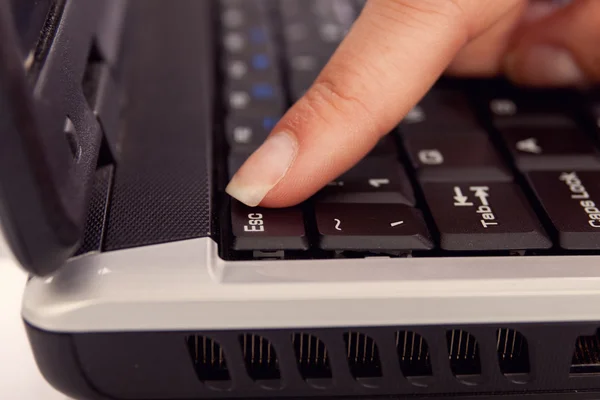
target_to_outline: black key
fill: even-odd
[[[523,126],[519,127],[505,128],[500,131],[507,146],[513,155],[519,168],[524,171],[535,170],[582,169],[600,169],[600,161],[599,154],[590,138],[577,127],[563,126],[530,127]]]
[[[487,105],[493,124],[500,129],[506,127],[529,125],[556,126],[573,126],[574,122],[568,105],[575,103],[572,92],[559,90],[516,88],[507,84],[500,84],[486,88],[482,99]]]
[[[415,205],[414,193],[410,182],[402,166],[396,159],[387,157],[368,157],[336,180],[332,182],[317,195],[317,200],[321,202],[336,203],[378,203],[389,204],[396,203],[410,205]]]
[[[482,132],[474,111],[471,107],[465,94],[460,90],[434,87],[415,108],[412,109],[402,122],[400,126],[400,130],[403,135],[420,135],[426,133],[433,133],[446,134],[456,132],[464,133],[473,132]]]
[[[250,29],[254,27],[267,25],[269,21],[267,11],[264,2],[248,1],[236,3],[222,4],[220,15],[221,26],[224,31],[245,30]]]
[[[232,199],[231,212],[231,217],[233,240],[233,249],[239,251],[262,250],[307,250],[309,246],[305,230],[302,211],[298,208],[274,209],[250,208]]]
[[[395,251],[426,250],[434,248],[425,223],[419,211],[406,205],[394,204],[352,204],[318,203],[315,208],[317,225],[320,236],[320,247],[327,250],[383,251]]]
[[[437,133],[425,133],[421,135],[408,135],[404,137],[405,146],[414,166],[418,173],[421,181],[444,181],[448,182],[481,180],[488,181],[512,181],[512,175],[501,159],[487,136],[479,134],[459,133],[453,134],[450,138],[442,132]]]
[[[274,53],[269,51],[258,51],[240,54],[235,56],[227,56],[224,58],[223,67],[225,71],[228,82],[234,82],[238,81],[249,82],[261,81],[279,84],[281,81],[279,70]]]
[[[528,174],[529,181],[533,189],[555,228],[558,233],[559,244],[562,248],[572,250],[593,250],[600,249],[600,171],[563,171],[547,171],[543,172],[532,172]]]
[[[233,152],[251,152],[257,149],[264,141],[280,119],[279,115],[254,116],[230,114],[226,120],[226,130],[227,140]]]
[[[222,42],[223,49],[226,56],[241,56],[245,54],[259,52],[270,52],[274,51],[274,45],[271,31],[266,27],[258,26],[245,30],[237,30],[227,31],[223,33]]]
[[[393,132],[383,137],[377,144],[373,150],[369,153],[368,157],[383,157],[398,158],[398,148]]]
[[[225,91],[225,100],[229,109],[237,114],[254,115],[266,115],[283,114],[286,107],[286,101],[280,86],[272,82],[260,82],[234,82],[230,83]]]
[[[530,249],[546,249],[552,246],[536,216],[517,186],[510,183],[494,183],[484,182],[458,183],[424,183],[423,188],[426,200],[430,208],[441,237],[441,247],[446,250],[457,251],[525,250]]]

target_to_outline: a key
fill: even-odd
[[[572,250],[591,250],[600,249],[600,171],[554,171],[532,172],[528,174],[528,179],[534,191],[556,230],[560,246],[565,249]]]
[[[545,126],[571,126],[575,124],[570,114],[569,104],[576,104],[572,92],[558,90],[517,88],[505,83],[500,83],[483,88],[480,94],[482,103],[487,105],[488,112],[494,125],[499,129],[516,126],[534,126],[538,125]]]
[[[317,201],[332,203],[374,203],[415,205],[414,193],[410,182],[402,166],[396,159],[387,157],[368,157],[362,161],[349,171],[325,187],[316,197]]]
[[[557,126],[533,127],[521,126],[519,127],[505,128],[501,130],[501,134],[507,146],[511,152],[519,168],[524,171],[536,170],[583,169],[600,169],[600,160],[598,152],[590,138],[581,130],[577,127],[563,126]]]
[[[278,84],[270,82],[234,82],[228,85],[225,91],[225,96],[228,108],[237,114],[254,115],[270,115],[283,114],[285,109],[286,101],[281,88]]]
[[[320,236],[320,248],[327,250],[382,251],[395,251],[428,250],[434,247],[425,223],[419,211],[406,205],[396,204],[376,204],[318,203],[315,208],[317,226]]]
[[[227,80],[231,82],[241,81],[248,82],[260,81],[274,83],[281,83],[281,78],[278,66],[273,52],[267,51],[249,52],[233,56],[225,56],[223,63],[223,67],[225,71]]]
[[[377,144],[374,148],[369,154],[368,157],[383,157],[398,158],[398,147],[396,141],[394,137],[394,133],[390,133],[382,138]]]
[[[481,133],[482,129],[478,122],[474,111],[470,105],[466,96],[461,90],[434,87],[422,100],[419,104],[412,109],[401,123],[400,128],[401,133],[406,136],[411,135],[420,135],[428,133],[433,133],[443,135],[456,132],[464,133],[475,132]]]
[[[424,133],[420,135],[409,135],[404,137],[405,146],[421,181],[444,181],[448,182],[481,180],[490,181],[512,181],[512,175],[499,155],[487,136],[481,134],[457,133],[448,138],[443,132],[437,133]]]
[[[426,183],[422,185],[426,200],[429,206],[441,237],[441,247],[446,250],[457,251],[525,250],[530,249],[545,249],[553,246],[540,223],[518,187],[511,183],[484,182]]]
[[[263,16],[258,17],[254,16],[250,13],[243,12],[236,8],[234,8],[224,11],[225,15],[241,15],[244,22],[239,29],[224,29],[222,35],[222,42],[223,52],[226,57],[233,57],[256,53],[265,52],[271,53],[275,51],[275,43],[272,30],[268,23],[268,19]]]
[[[248,115],[237,115],[233,113],[226,118],[226,130],[227,140],[233,152],[251,152],[255,150],[262,144],[279,120],[279,115],[254,116]]]
[[[245,30],[255,26],[265,26],[269,23],[267,11],[268,10],[264,2],[250,1],[243,1],[239,2],[221,2],[220,15],[221,28],[225,31],[241,30]]]
[[[233,239],[233,249],[240,251],[263,250],[307,250],[309,246],[306,235],[302,211],[297,207],[282,209],[249,208],[236,200],[232,200],[231,211],[231,219]]]

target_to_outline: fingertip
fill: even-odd
[[[296,159],[299,147],[297,138],[293,133],[283,131],[269,135],[269,137],[257,151],[252,154],[233,177],[226,189],[226,193],[248,206],[255,207],[259,205],[286,175]]]

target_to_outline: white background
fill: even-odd
[[[27,276],[22,270],[11,262],[5,260],[0,257],[0,399],[23,400],[68,400],[65,396],[60,394],[47,384],[37,369],[29,346],[20,315],[21,299]]]

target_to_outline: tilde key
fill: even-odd
[[[545,249],[553,246],[540,223],[517,186],[510,183],[478,182],[468,183],[459,182],[455,183],[425,183],[422,187],[441,237],[441,246],[443,250],[458,251],[526,250],[531,249]]]
[[[315,209],[317,226],[320,236],[320,247],[326,250],[389,251],[429,250],[434,247],[420,211],[409,206],[400,204],[317,203]]]

